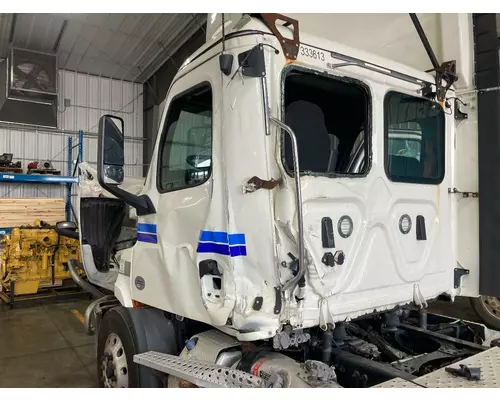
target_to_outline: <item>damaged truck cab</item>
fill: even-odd
[[[337,385],[333,365],[344,362],[360,372],[365,368],[338,353],[335,359],[332,343],[347,343],[345,352],[378,364],[402,360],[420,353],[404,341],[419,339],[407,332],[396,340],[406,351],[394,349],[388,337],[399,330],[399,321],[414,319],[429,301],[442,295],[452,298],[460,294],[461,274],[457,273],[456,206],[448,190],[454,186],[455,104],[445,97],[454,97],[453,89],[434,75],[299,31],[298,22],[282,15],[245,16],[222,23],[208,42],[185,61],[171,84],[148,173],[142,186],[124,177],[123,138],[126,127],[118,117],[103,116],[99,125],[99,157],[97,171],[87,164],[80,164],[80,198],[78,198],[83,267],[93,290],[103,295],[88,309],[87,330],[96,332],[100,383],[106,386],[135,386],[156,380],[149,374],[151,367],[166,374],[164,384],[178,386],[180,380],[203,386],[217,385],[190,370],[199,360],[236,371],[247,380],[246,386],[261,385],[265,378],[255,369],[261,353],[243,349],[250,342],[273,353],[269,376],[275,376],[277,369],[302,370],[302,383],[272,379],[274,386]],[[179,366],[178,355],[194,354],[205,343],[217,343],[208,353],[192,355],[193,366]],[[393,376],[382,368],[363,384],[373,385],[401,375],[400,367]],[[471,342],[469,350],[439,358],[451,362],[485,348]],[[291,348],[303,349],[303,356],[277,355]],[[166,327],[163,334],[152,334],[153,325]],[[134,334],[124,332],[124,320],[136,330]],[[374,341],[371,322],[381,331]],[[422,354],[443,351],[423,349]],[[310,371],[321,369],[320,378]]]

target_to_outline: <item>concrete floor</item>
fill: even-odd
[[[454,303],[452,303],[441,301],[436,301],[429,304],[428,311],[438,314],[445,315],[451,317],[465,320],[473,322],[483,323],[472,308],[470,304],[469,298],[463,297],[457,297]]]
[[[90,301],[84,300],[74,302],[10,310],[0,307],[0,388],[11,387],[97,387],[94,337],[85,334],[80,319]],[[429,309],[434,312],[473,321],[479,321],[466,298],[459,298],[455,304],[436,302]]]
[[[80,320],[89,302],[85,299],[80,301],[10,310],[0,305],[0,388],[19,388],[24,387],[35,388],[55,388],[66,387],[70,388],[97,387],[96,372],[96,365],[94,353],[94,337],[85,334]]]

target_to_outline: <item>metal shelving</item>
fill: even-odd
[[[0,173],[0,182],[19,183],[44,184],[66,184],[66,193],[65,206],[66,220],[71,220],[71,210],[72,184],[77,183],[79,181],[77,176],[73,176],[73,137],[68,135],[68,159],[67,161],[68,175],[64,176],[56,175],[46,175],[24,174],[4,172],[6,173]],[[78,134],[78,143],[77,164],[83,160],[83,132],[81,129]]]
[[[0,173],[0,182],[25,183],[41,183],[52,184],[73,183],[77,183],[79,178],[75,177],[69,176],[45,175],[23,174],[17,173]]]

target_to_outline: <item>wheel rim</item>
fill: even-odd
[[[128,365],[124,347],[122,342],[118,335],[111,333],[106,340],[104,348],[104,354],[101,361],[101,373],[104,384],[105,387],[112,388],[128,388]]]
[[[493,317],[497,319],[500,319],[500,298],[489,296],[481,296],[481,301],[484,307],[489,314]]]

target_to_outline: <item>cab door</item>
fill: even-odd
[[[182,316],[201,321],[211,322],[201,298],[199,273],[196,259],[198,242],[210,209],[213,185],[215,143],[219,134],[220,116],[217,111],[220,100],[220,71],[216,59],[212,59],[191,70],[174,82],[169,91],[145,191],[152,201],[157,211],[154,215],[139,217],[137,243],[133,251],[133,261],[131,277],[131,290],[133,299]]]

